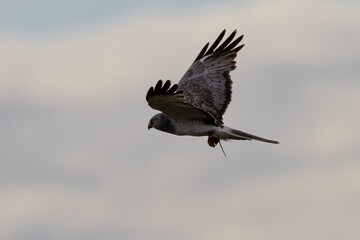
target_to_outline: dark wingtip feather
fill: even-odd
[[[198,55],[195,59],[194,61],[200,60],[204,55],[204,54],[206,51],[209,45],[209,41],[202,49]]]
[[[242,49],[245,45],[246,44],[243,44],[231,50],[234,52],[237,52]]]
[[[224,37],[226,32],[225,28],[217,38],[212,45],[208,48],[209,44],[208,42],[200,52],[196,58],[195,61],[199,60],[203,57],[212,54],[218,54],[231,51],[235,51],[236,52],[240,50],[244,45],[239,46],[241,47],[236,47],[241,41],[243,39],[244,35],[242,35],[237,38],[233,41],[234,37],[236,36],[237,30],[235,30],[227,37],[223,43],[219,46],[220,43]]]
[[[167,80],[163,86],[162,90],[160,91],[165,92],[170,88],[171,84],[171,81],[169,80]]]
[[[178,84],[174,84],[167,92],[167,94],[174,94],[175,92],[178,88]]]
[[[231,43],[223,50],[225,52],[230,51],[237,46],[242,39],[244,35],[241,35],[241,36],[237,38]]]
[[[161,92],[162,84],[163,83],[162,80],[159,80],[156,85],[154,89],[154,95],[159,94]]]
[[[148,101],[149,98],[153,96],[154,88],[152,87],[150,87],[146,95],[146,100]]]
[[[146,95],[146,99],[148,102],[150,98],[156,95],[172,95],[180,93],[181,92],[176,92],[178,88],[178,84],[174,84],[170,89],[171,83],[170,79],[169,81],[168,79],[162,87],[162,80],[159,80],[156,85],[155,88],[151,86]]]
[[[215,53],[218,52],[220,52],[232,41],[236,34],[236,30],[234,30],[226,40],[216,49]]]
[[[226,32],[226,29],[224,29],[217,38],[206,53],[203,55],[207,55],[212,53],[219,44],[223,38]]]

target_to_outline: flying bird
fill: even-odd
[[[214,148],[219,142],[222,149],[220,140],[255,140],[275,144],[280,142],[263,138],[235,129],[225,126],[222,117],[226,110],[231,100],[232,88],[232,83],[230,72],[236,68],[236,63],[235,59],[239,50],[245,45],[237,46],[243,38],[243,34],[234,40],[236,34],[236,30],[232,32],[228,38],[219,45],[225,34],[225,30],[223,30],[209,49],[209,42],[204,46],[190,67],[178,83],[171,86],[171,81],[167,80],[164,84],[160,79],[154,87],[150,87],[146,95],[146,99],[150,107],[163,112],[157,114],[151,118],[148,125],[148,129],[154,128],[161,131],[177,135],[204,136],[208,136],[207,144]]]

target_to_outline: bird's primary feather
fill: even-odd
[[[230,72],[236,68],[236,62],[235,60],[237,53],[244,45],[237,46],[243,38],[243,34],[232,42],[236,34],[235,30],[218,48],[218,46],[225,34],[225,29],[219,36],[207,51],[208,44],[207,43],[188,70],[186,72],[179,82],[179,90],[182,90],[185,97],[192,105],[201,109],[202,109],[214,118],[215,122],[219,126],[223,124],[222,117],[226,110],[231,100],[232,88],[232,82]]]

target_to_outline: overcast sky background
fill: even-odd
[[[360,235],[360,126],[360,47],[360,3],[356,1],[295,1],[273,0],[243,1],[163,1],[0,0],[0,239],[135,239],[204,239],[208,240],[233,239],[315,239],[319,240],[358,239]],[[237,55],[237,69],[233,72],[233,99],[224,117],[225,124],[244,131],[280,141],[280,146],[253,141],[247,142],[234,141],[222,144],[228,157],[226,159],[219,148],[209,148],[205,138],[178,137],[146,128],[148,121],[156,112],[147,106],[145,96],[147,89],[160,79],[178,81],[206,42],[212,42],[224,28],[244,35],[245,46]]]

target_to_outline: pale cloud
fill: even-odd
[[[112,238],[120,237],[124,228],[130,239],[146,238],[151,239],[167,236],[181,239],[190,238],[221,239],[225,237],[229,239],[247,238],[252,239],[302,239],[307,238],[326,239],[351,238],[360,235],[357,225],[360,221],[359,209],[353,208],[359,199],[358,178],[359,164],[355,165],[345,165],[339,168],[318,168],[299,173],[290,172],[280,176],[262,177],[246,182],[234,182],[214,191],[201,191],[200,187],[192,188],[178,183],[163,173],[156,178],[146,175],[141,178],[127,177],[132,182],[124,182],[121,176],[108,179],[101,188],[85,189],[76,189],[72,187],[46,186],[22,188],[2,193],[2,213],[9,217],[1,222],[7,231],[2,236],[33,234],[31,230],[24,227],[28,225],[38,228],[47,228],[55,230],[48,235],[53,239],[61,239],[65,237],[82,236],[81,238],[97,231],[104,231],[103,236]],[[113,229],[112,235],[108,236],[108,228]],[[180,159],[172,159],[176,163]],[[166,178],[169,183],[163,182]],[[198,183],[195,179],[192,183]],[[196,190],[201,192],[191,192]]]
[[[359,22],[356,8],[346,4],[318,2],[311,3],[280,1],[264,1],[244,7],[243,3],[236,7],[221,10],[213,9],[190,17],[181,21],[166,13],[153,19],[153,15],[147,15],[128,24],[121,22],[110,24],[98,29],[91,29],[61,36],[39,39],[16,39],[4,36],[0,45],[1,53],[0,63],[5,69],[1,74],[2,83],[0,89],[2,96],[15,93],[27,95],[31,98],[47,101],[99,101],[124,94],[133,94],[146,84],[148,85],[160,78],[171,78],[175,81],[180,78],[190,64],[193,57],[206,41],[213,39],[221,29],[226,28],[230,31],[237,28],[240,33],[245,33],[246,48],[241,54],[241,63],[247,62],[247,68],[271,61],[295,61],[301,63],[314,64],[344,61],[351,59],[358,59],[359,51],[353,48],[351,43],[360,41]]]
[[[359,192],[359,110],[360,92],[358,63],[360,51],[356,46],[360,39],[359,5],[349,3],[322,1],[291,2],[278,0],[228,5],[189,12],[185,16],[164,12],[145,13],[126,21],[111,22],[102,26],[58,35],[37,37],[3,36],[0,41],[0,72],[1,128],[0,149],[2,156],[0,203],[1,220],[0,239],[240,239],[355,239],[359,234],[360,214],[358,206]],[[234,86],[233,100],[224,118],[227,125],[280,140],[281,144],[276,146],[253,142],[232,142],[223,145],[229,157],[224,159],[220,150],[209,148],[204,138],[177,137],[154,131],[147,131],[147,121],[155,112],[147,106],[144,96],[148,88],[160,78],[178,80],[206,41],[212,41],[223,28],[245,34],[245,47],[238,55],[238,67],[233,74]]]

